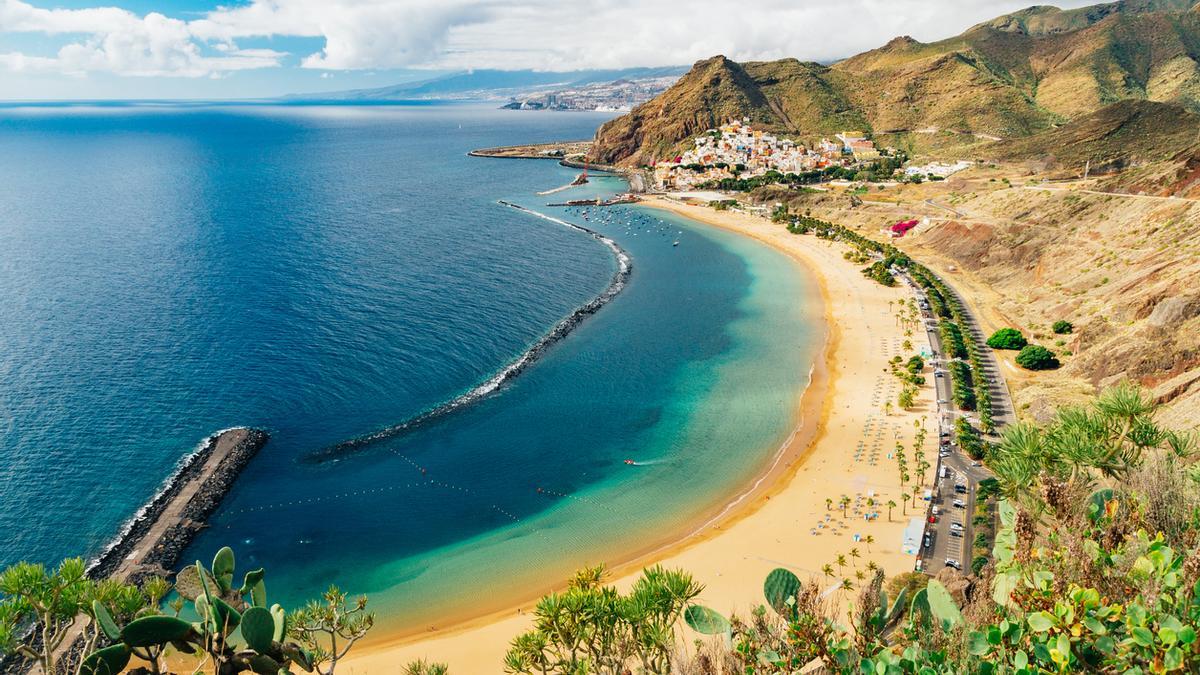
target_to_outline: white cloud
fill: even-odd
[[[140,16],[122,9],[111,7],[74,10],[37,8],[20,0],[0,0],[0,33],[85,34],[83,41],[68,42],[60,47],[54,57],[37,57],[11,53],[0,59],[0,65],[12,70],[52,71],[70,75],[82,75],[92,72],[108,72],[131,76],[167,76],[200,77],[231,71],[277,66],[284,55],[270,50],[239,50],[228,44],[220,55],[208,56],[194,37],[187,22],[155,12]]]
[[[1029,0],[750,0],[738,3],[721,0],[659,1],[631,0],[256,0],[230,7],[218,7],[197,19],[174,18],[155,12],[141,16],[121,8],[45,9],[21,0],[0,0],[0,33],[39,33],[49,36],[69,36],[53,58],[12,53],[0,55],[0,68],[78,74],[100,71],[139,76],[209,76],[231,71],[282,65],[288,55],[271,49],[239,49],[237,41],[253,38],[296,37],[324,39],[321,50],[298,56],[301,67],[328,70],[382,69],[404,67],[565,69],[685,64],[719,53],[741,60],[794,57],[825,61],[874,47],[901,33],[927,41],[952,35],[981,20],[1024,6]],[[1067,0],[1066,6],[1086,5],[1088,0]]]

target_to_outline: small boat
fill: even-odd
[[[624,462],[627,465],[635,465],[635,461],[631,459],[625,459]]]
[[[681,243],[677,240],[673,242],[673,246],[677,247]]]

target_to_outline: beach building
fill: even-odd
[[[922,541],[925,528],[925,521],[923,517],[917,516],[913,516],[910,520],[904,531],[901,546],[901,551],[906,554],[915,555],[919,552]]]

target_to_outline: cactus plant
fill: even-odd
[[[212,565],[212,573],[217,583],[221,594],[229,592],[232,588],[235,566],[235,557],[233,551],[228,547],[223,547],[215,554]]]
[[[269,610],[261,607],[250,607],[241,617],[241,630],[243,639],[250,648],[261,654],[265,654],[271,651],[276,629],[276,620]]]
[[[81,664],[79,670],[79,675],[117,675],[128,665],[131,655],[130,649],[125,644],[118,644],[96,651],[90,654]]]
[[[111,641],[118,641],[120,638],[120,630],[113,619],[110,613],[99,600],[92,600],[92,611],[98,625],[105,636]]]
[[[962,624],[963,620],[960,610],[947,590],[937,579],[931,579],[926,589],[928,606],[933,617],[939,621],[945,631]]]
[[[259,607],[266,607],[266,591],[263,579],[265,574],[263,568],[258,569],[250,571],[245,574],[243,584],[241,588],[238,592],[243,597],[249,593],[251,596],[253,605]]]
[[[684,617],[687,624],[695,631],[706,635],[718,635],[727,633],[731,627],[730,622],[722,615],[707,607],[696,605],[692,605],[685,610]]]
[[[800,580],[795,574],[783,568],[775,568],[767,577],[764,582],[764,594],[768,603],[776,612],[785,617],[789,616],[794,612],[795,600],[801,586]]]
[[[144,648],[175,641],[180,641],[193,634],[193,627],[191,623],[172,616],[162,615],[156,615],[139,618],[133,621],[120,630],[119,636],[122,643],[132,648]]]

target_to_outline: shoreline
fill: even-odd
[[[735,493],[704,511],[677,534],[651,542],[605,564],[612,580],[637,574],[656,560],[671,556],[691,546],[718,536],[721,530],[752,514],[757,507],[768,502],[773,492],[779,488],[789,472],[802,463],[805,455],[815,441],[828,405],[825,394],[828,387],[828,369],[825,362],[838,340],[827,315],[822,318],[825,329],[814,360],[800,386],[789,434],[764,463],[764,470],[751,476]],[[404,628],[393,631],[383,638],[366,638],[362,643],[362,652],[367,654],[418,644],[430,638],[461,635],[478,628],[493,625],[532,610],[538,599],[548,591],[544,589],[524,594],[525,598],[496,611],[465,618],[448,617],[445,628]],[[827,309],[829,300],[817,276],[804,267],[799,272],[811,282],[809,293]],[[606,240],[605,236],[582,226],[563,223],[599,239]],[[566,588],[566,578],[553,582],[549,588],[556,592]],[[560,221],[520,206],[510,205],[537,217]],[[807,424],[807,420],[816,420],[815,424]]]
[[[846,317],[846,292],[857,293],[862,315],[871,314],[874,325],[892,345],[902,340],[887,309],[888,300],[901,298],[904,291],[873,285],[841,258],[842,245],[828,245],[813,238],[793,235],[762,220],[743,215],[718,214],[703,207],[686,205],[655,197],[647,200],[646,205],[676,213],[697,222],[750,237],[787,255],[815,283],[812,291],[821,294],[825,339],[796,410],[792,433],[764,470],[743,490],[717,506],[684,535],[640,549],[609,568],[618,588],[628,588],[644,566],[656,563],[685,567],[710,587],[701,600],[722,611],[758,601],[763,572],[738,573],[733,581],[723,578],[721,566],[762,567],[786,566],[810,576],[820,568],[812,547],[791,548],[781,540],[779,521],[796,521],[799,507],[828,520],[829,509],[818,492],[831,486],[825,475],[810,481],[810,471],[834,464],[843,474],[844,495],[874,487],[899,500],[900,487],[890,485],[891,467],[867,468],[847,461],[850,432],[844,430],[857,414],[873,420],[878,415],[864,405],[853,413],[842,413],[834,407],[852,408],[870,389],[870,378],[874,378],[876,390],[889,384],[878,374],[887,361],[881,356],[878,364],[864,364],[863,355],[842,352],[875,352],[875,344],[858,333],[859,319]],[[365,645],[364,651],[347,662],[355,673],[386,672],[409,660],[424,658],[450,662],[452,670],[487,672],[498,668],[508,641],[531,626],[529,611],[536,598],[501,611],[458,622],[444,629],[394,634]],[[874,422],[881,439],[884,427],[894,430],[897,441],[913,431],[911,422],[921,410]],[[750,555],[737,556],[738,541],[747,541],[747,548],[760,548],[762,536],[771,537],[782,551],[750,561]],[[913,558],[896,551],[874,553],[871,557],[885,556],[881,566],[890,573],[912,570]],[[889,530],[884,536],[899,538],[906,519],[894,519],[890,518],[860,527]],[[932,401],[929,391],[922,390],[921,407]],[[787,557],[804,557],[803,563],[783,563]],[[732,591],[732,583],[745,581],[744,590]],[[814,548],[826,548],[822,539]]]

